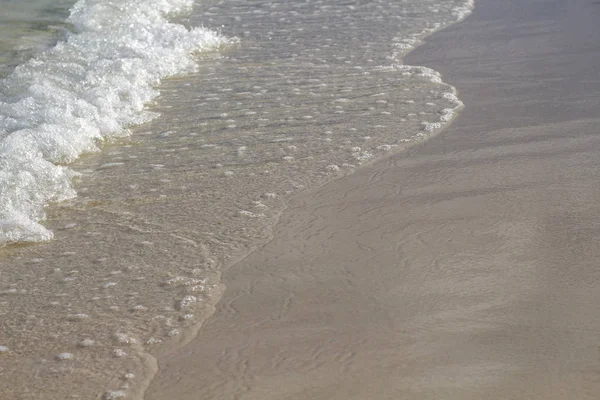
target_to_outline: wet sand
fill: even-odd
[[[600,195],[599,78],[600,50],[597,45],[600,5],[593,1],[527,0],[511,1],[479,0],[473,15],[464,22],[435,35],[406,58],[406,64],[425,65],[442,72],[445,81],[457,87],[466,107],[459,118],[441,135],[408,152],[397,155],[296,198],[281,218],[272,241],[229,269],[223,276],[227,289],[213,317],[208,320],[196,340],[181,349],[159,356],[160,373],[146,394],[146,400],[183,399],[596,399],[600,390],[600,247]]]

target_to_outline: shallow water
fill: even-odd
[[[2,398],[87,398],[106,392],[108,396],[137,395],[156,368],[148,354],[183,343],[195,334],[222,292],[221,270],[269,239],[272,228],[290,196],[349,173],[361,165],[377,160],[438,132],[462,105],[451,87],[443,83],[436,72],[425,68],[404,66],[400,58],[426,34],[459,19],[463,2],[409,1],[341,2],[333,1],[228,1],[198,3],[191,17],[182,21],[189,26],[221,27],[224,36],[241,38],[238,44],[217,52],[199,53],[196,73],[169,79],[160,86],[161,95],[149,108],[162,117],[131,129],[131,136],[105,144],[101,152],[84,156],[70,166],[81,175],[75,180],[76,198],[48,207],[45,226],[55,233],[53,242],[0,248],[0,309],[1,321],[0,346],[5,346],[0,374]]]
[[[0,14],[0,78],[7,76],[14,68],[36,54],[53,46],[59,39],[63,38],[70,25],[65,22],[69,14],[69,7],[74,4],[76,0],[35,0],[31,1],[3,0],[0,3],[2,10]]]

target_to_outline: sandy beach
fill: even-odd
[[[313,399],[597,399],[600,392],[600,249],[597,244],[600,234],[600,150],[599,125],[600,85],[598,44],[600,5],[592,0],[512,0],[508,1],[478,0],[474,14],[461,23],[434,35],[405,59],[406,64],[428,66],[442,73],[445,81],[455,86],[465,107],[458,119],[438,137],[294,199],[282,216],[269,243],[226,271],[222,280],[227,288],[214,313],[191,344],[159,356],[160,373],[147,391],[146,400],[187,399]]]

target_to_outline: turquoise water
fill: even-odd
[[[37,53],[49,48],[55,44],[57,40],[64,36],[70,25],[65,22],[69,14],[69,8],[76,2],[72,0],[30,0],[26,1],[12,0],[0,0],[1,11],[0,16],[0,77],[4,77],[10,73],[14,67],[22,63]]]

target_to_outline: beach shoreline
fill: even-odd
[[[181,22],[191,26],[209,25],[225,27],[227,37],[244,37],[238,45],[198,54],[198,72],[165,80],[159,88],[161,96],[144,110],[162,117],[131,127],[131,135],[102,143],[102,151],[86,154],[68,166],[80,176],[73,181],[76,198],[47,206],[44,228],[55,235],[51,241],[26,245],[9,245],[1,249],[2,261],[0,300],[2,361],[0,373],[3,382],[12,382],[0,391],[7,398],[123,397],[139,398],[157,368],[153,354],[166,354],[190,341],[221,296],[220,270],[272,239],[272,227],[291,197],[349,173],[408,145],[426,140],[450,122],[462,105],[451,86],[445,85],[434,70],[403,65],[401,57],[429,33],[456,20],[468,11],[468,0],[445,2],[412,0],[399,5],[394,2],[366,3],[357,10],[339,3],[283,2],[247,3],[235,0],[222,4],[219,10],[203,2]]]
[[[226,293],[196,339],[183,348],[159,356],[160,370],[145,399],[282,399],[385,399],[389,398],[424,399],[593,399],[600,389],[596,378],[600,372],[599,339],[597,256],[598,188],[593,184],[600,166],[597,114],[600,84],[591,66],[600,56],[590,43],[593,18],[599,8],[583,0],[571,3],[511,1],[509,5],[480,0],[470,18],[435,35],[403,59],[409,65],[424,65],[441,72],[449,83],[457,87],[466,106],[459,118],[438,137],[293,199],[275,228],[273,240],[224,272]]]

